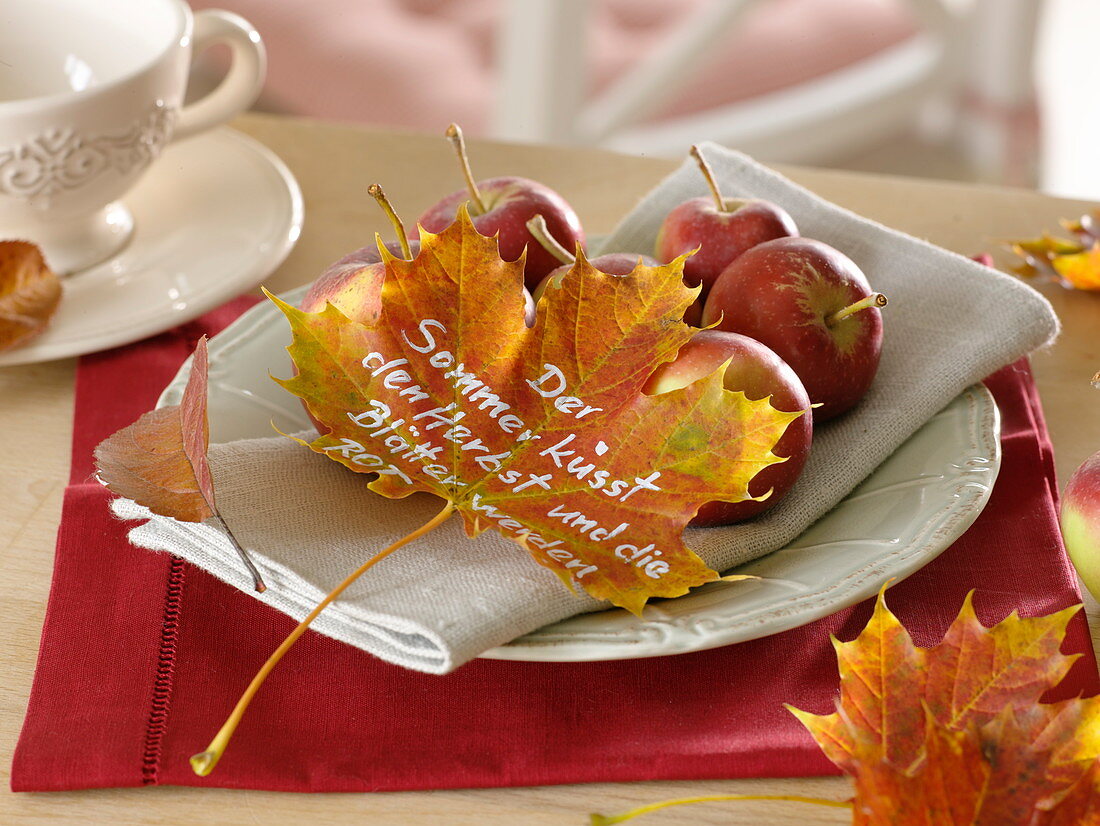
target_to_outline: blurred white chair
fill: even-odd
[[[949,128],[978,179],[1033,186],[1038,132],[1032,70],[1040,0],[904,0],[918,24],[916,35],[854,64],[797,85],[722,106],[662,120],[647,120],[668,102],[691,92],[684,84],[754,6],[767,0],[711,0],[697,9],[660,46],[593,99],[586,99],[586,62],[577,45],[583,43],[590,0],[508,0],[498,29],[497,62],[498,88],[490,123],[493,136],[511,140],[599,145],[627,152],[674,156],[699,139],[715,140],[767,160],[795,163],[827,163],[912,126],[932,106],[949,115]]]

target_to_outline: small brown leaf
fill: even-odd
[[[200,339],[194,355],[192,370],[180,405],[161,408],[144,414],[134,423],[118,431],[96,446],[95,457],[99,479],[113,492],[143,505],[156,514],[190,522],[201,522],[215,514],[212,482],[206,458],[208,443],[208,426],[206,412],[207,380],[206,336]]]
[[[8,349],[22,344],[43,331],[57,308],[62,292],[60,279],[47,265],[39,248],[32,243],[24,241],[0,241],[0,350]]]
[[[266,587],[260,574],[216,508],[213,482],[208,462],[209,430],[207,411],[207,380],[208,364],[207,341],[204,335],[198,342],[192,360],[192,367],[180,405],[161,408],[144,414],[134,423],[118,431],[96,446],[95,455],[98,478],[113,492],[146,507],[155,514],[189,522],[200,522],[212,517],[223,527],[242,562],[252,576],[255,590],[262,593]]]

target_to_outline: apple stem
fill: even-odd
[[[413,259],[404,225],[379,184],[371,184],[368,188],[368,192],[379,204],[391,222],[396,232],[403,258],[408,261]]]
[[[456,123],[451,123],[446,131],[446,135],[454,147],[460,163],[467,188],[477,215],[484,214],[487,210],[472,174],[461,128]]]
[[[454,510],[454,502],[448,501],[443,509],[429,521],[369,559],[337,585],[297,626],[271,655],[253,678],[220,730],[204,751],[192,756],[190,762],[194,772],[201,777],[211,773],[222,756],[251,701],[270,673],[287,652],[304,633],[315,618],[347,588],[374,565],[399,548],[426,534],[444,522]]]
[[[690,153],[695,159],[710,189],[718,209],[721,213],[727,211],[725,202],[718,185],[717,181],[709,164],[703,156],[697,144],[691,147]]]
[[[862,310],[874,307],[879,308],[885,307],[888,302],[887,297],[880,293],[872,293],[866,297],[847,306],[825,317],[825,324],[830,327],[834,326],[844,319]]]
[[[537,214],[526,222],[526,227],[538,243],[556,258],[564,264],[572,265],[576,260],[575,255],[571,253],[558,241],[550,234],[547,224],[543,215]]]
[[[630,820],[642,815],[670,807],[700,803],[724,801],[779,801],[798,802],[838,808],[852,808],[852,801],[841,801],[796,795],[718,794],[668,800],[642,806],[618,815],[607,816],[596,814],[591,816],[592,826],[610,826]]]

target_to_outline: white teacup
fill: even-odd
[[[119,201],[169,142],[217,126],[248,107],[260,92],[266,68],[265,50],[257,32],[246,20],[229,12],[206,10],[194,14],[182,0],[15,0],[5,3],[0,30],[0,238],[27,238],[43,247],[49,264],[58,273],[71,273],[107,259],[128,241],[135,221]],[[192,56],[217,42],[230,46],[233,59],[223,83],[203,98],[183,107]]]

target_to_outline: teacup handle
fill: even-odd
[[[266,52],[259,34],[247,20],[231,12],[207,9],[196,12],[194,18],[192,57],[215,44],[224,43],[231,48],[231,63],[227,74],[216,88],[202,98],[182,108],[175,125],[173,139],[183,138],[224,123],[250,106],[258,96],[264,81],[266,66]]]

